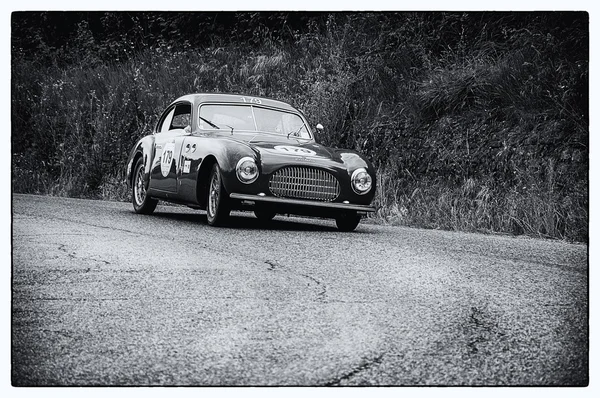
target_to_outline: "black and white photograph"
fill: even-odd
[[[22,393],[30,387],[321,387],[330,392],[368,392],[347,387],[576,387],[563,393],[590,392],[590,249],[590,26],[595,13],[581,8],[557,9],[536,3],[529,9],[510,10],[445,7],[402,9],[392,4],[372,9],[339,5],[318,9],[270,3],[268,9],[247,2],[231,9],[203,9],[202,3],[182,9],[109,9],[19,8],[18,3],[3,15],[10,23],[10,65],[6,82],[10,125],[10,232],[7,300],[10,390]]]

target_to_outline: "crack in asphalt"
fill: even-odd
[[[68,257],[72,258],[76,258],[74,254],[67,251],[66,249],[66,245],[64,244],[60,244],[58,248],[58,250],[63,252],[67,254]]]
[[[15,213],[15,215],[19,215],[28,216],[32,218],[36,218],[46,220],[50,219],[69,222],[77,224],[81,224],[98,228],[107,229],[111,231],[118,231],[125,232],[138,235],[140,231],[133,231],[126,229],[119,228],[114,226],[107,226],[99,225],[87,222],[80,220],[75,221],[72,219],[65,218],[47,215],[43,216],[31,215],[23,213]]]
[[[533,258],[521,258],[509,255],[504,255],[497,253],[482,253],[478,251],[461,248],[454,249],[448,249],[459,255],[468,254],[490,259],[493,258],[497,260],[505,262],[510,261],[517,263],[524,263],[527,265],[534,265],[552,268],[564,271],[577,273],[583,275],[587,275],[588,271],[588,268],[581,269],[569,264],[548,262]]]
[[[326,286],[319,280],[309,275],[299,273],[287,268],[275,261],[267,260],[263,262],[269,265],[269,270],[272,271],[279,269],[283,269],[292,274],[308,279],[316,284],[321,289],[317,294],[317,301],[325,301],[327,292]],[[119,228],[113,226],[109,227],[79,220],[76,222],[70,219],[59,217],[47,216],[43,217],[34,215],[30,215],[22,213],[14,213],[35,218],[52,219],[74,223],[79,223],[93,227],[130,233],[137,235],[156,236],[156,234],[147,233],[146,231],[132,231],[127,229]],[[202,244],[194,240],[185,239],[177,238],[171,238],[172,242],[176,240],[180,242],[183,240],[205,249],[214,253],[234,255],[235,256],[240,256],[240,253],[222,248],[216,248],[207,244]],[[100,262],[102,262],[107,265],[112,264],[109,262],[104,260],[100,260],[92,258],[86,258],[76,257],[74,253],[68,253],[65,248],[65,244],[61,244],[59,249],[65,252],[70,257],[74,259],[90,260]],[[260,262],[260,260],[243,254],[242,257]]]
[[[139,236],[141,235],[151,237],[159,236],[164,239],[164,236],[156,234],[148,233],[145,231],[133,231],[121,228],[105,226],[79,220],[75,221],[67,218],[55,217],[48,215],[43,217],[32,215],[28,215],[21,213],[17,214],[28,216],[34,218],[46,220],[51,219],[69,222],[77,224],[82,224],[93,227],[104,229],[111,231],[120,231],[130,233]],[[194,240],[178,237],[174,237],[169,240],[179,242],[184,241],[191,243],[197,246],[214,253],[232,254],[238,257],[240,254],[234,251],[221,248],[217,249],[207,244],[200,243]],[[90,234],[72,234],[75,235],[80,235],[84,236]],[[98,261],[105,261],[103,260],[99,260],[90,258],[91,260]],[[79,258],[70,254],[69,256],[73,258]],[[110,264],[108,261],[106,264]]]
[[[45,334],[52,334],[57,335],[68,338],[73,338],[73,333],[69,331],[65,330],[58,330],[44,329],[40,329],[40,333],[41,332]]]
[[[349,380],[354,377],[358,374],[375,366],[381,364],[385,353],[381,353],[381,354],[374,358],[364,360],[354,367],[348,372],[337,378],[323,385],[327,387],[340,386],[344,382]]]
[[[277,269],[275,268],[279,268],[282,266],[275,261],[267,260],[264,262],[269,265],[269,266],[268,270],[273,271]]]
[[[34,302],[39,301],[68,301],[87,302],[106,301],[136,301],[145,302],[149,299],[146,297],[141,298],[121,297],[18,297],[18,300]],[[189,300],[196,302],[213,302],[216,300],[230,301],[231,300],[244,300],[258,302],[267,302],[272,301],[268,298],[258,298],[254,296],[239,296],[235,297],[231,296],[213,296],[209,297],[199,296],[182,297],[178,296],[170,296],[168,297],[152,297],[152,301],[164,301]],[[278,302],[288,302],[285,300],[278,300]],[[291,303],[294,300],[290,300]]]
[[[90,257],[78,257],[72,252],[67,251],[66,246],[65,244],[60,244],[58,248],[58,250],[63,252],[66,253],[69,258],[80,260],[86,260],[105,263],[103,264],[107,265],[111,265],[112,264],[108,261],[100,259],[98,259]]]
[[[93,227],[104,229],[111,231],[120,231],[130,233],[139,236],[155,237],[159,236],[164,239],[164,235],[148,233],[147,231],[134,231],[126,229],[114,227],[115,226],[109,227],[79,220],[75,221],[71,219],[56,217],[48,215],[43,217],[32,215],[27,215],[23,213],[18,213],[18,214],[45,220],[51,219],[69,222],[77,224],[82,224]],[[208,244],[204,244],[192,239],[187,239],[180,237],[173,237],[168,240],[180,242],[187,242],[208,251],[219,254],[225,254],[237,256],[240,256],[246,259],[252,259],[257,261],[261,261],[259,259],[246,256],[232,250],[228,250],[223,248],[216,248]],[[96,261],[103,261],[105,260],[90,259]],[[90,234],[81,234],[83,236]],[[78,258],[73,256],[72,256],[74,258]],[[111,264],[107,262],[106,264]]]
[[[314,282],[319,286],[320,290],[320,291],[317,295],[317,301],[325,301],[327,290],[326,291],[326,286],[320,281],[313,277],[309,275],[305,274],[295,273],[298,275],[308,279]]]
[[[297,272],[289,267],[286,267],[279,263],[273,260],[267,260],[263,262],[269,266],[268,271],[281,270],[293,275],[299,276],[303,278],[307,279],[315,283],[320,290],[317,294],[317,298],[316,301],[325,301],[326,296],[327,292],[326,286],[319,280],[309,275]]]
[[[474,355],[478,355],[483,345],[491,341],[493,336],[494,340],[504,336],[505,334],[498,329],[498,324],[491,319],[491,315],[478,307],[472,306],[470,311],[465,329],[468,339],[466,346],[468,349],[467,353],[469,356]]]
[[[57,234],[55,233],[48,233],[42,234],[44,233],[32,234],[20,234],[16,233],[12,236],[17,237],[29,237],[50,236],[54,236]],[[88,236],[91,234],[87,233],[62,233],[59,235],[64,236]]]

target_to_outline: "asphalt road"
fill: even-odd
[[[209,228],[204,212],[159,205],[154,216],[135,215],[130,204],[20,195],[13,195],[12,332],[12,385],[389,385],[585,385],[588,381],[588,269],[587,246],[547,240],[450,232],[361,224],[355,233],[338,233],[332,221],[277,217],[271,226],[263,227],[250,214],[233,217],[227,228]]]

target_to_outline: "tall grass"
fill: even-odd
[[[182,94],[197,92],[234,92],[273,97],[292,103],[305,112],[311,124],[322,123],[327,128],[318,141],[330,146],[352,148],[368,155],[378,169],[377,218],[393,224],[460,230],[501,232],[587,241],[588,195],[588,128],[586,103],[587,55],[566,57],[572,39],[533,29],[513,29],[501,45],[482,34],[470,43],[444,29],[460,32],[461,19],[450,15],[438,21],[413,13],[394,17],[384,14],[330,15],[323,30],[315,28],[284,41],[261,29],[252,44],[219,41],[201,48],[171,48],[166,41],[129,53],[117,42],[122,59],[101,59],[102,52],[84,50],[99,47],[85,23],[78,26],[78,51],[69,65],[60,64],[57,53],[48,56],[55,61],[42,65],[37,59],[12,55],[12,107],[13,189],[17,192],[127,200],[123,173],[129,150],[138,139],[150,132],[164,106]],[[439,50],[441,36],[457,41]]]
[[[382,188],[378,191],[375,202],[379,210],[376,216],[387,224],[414,226],[436,229],[505,233],[520,235],[524,234],[539,237],[567,239],[584,239],[587,235],[587,202],[585,198],[574,195],[562,196],[554,191],[550,181],[533,184],[528,192],[521,192],[514,187],[507,191],[495,189],[494,182],[468,179],[457,186],[449,186],[433,181],[415,181],[403,190],[399,186],[398,180],[384,170],[378,176],[378,182]]]

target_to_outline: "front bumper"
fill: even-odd
[[[231,193],[229,198],[244,201],[251,201],[256,203],[261,202],[289,206],[295,206],[311,208],[328,209],[346,211],[354,211],[367,213],[376,211],[373,206],[351,204],[332,202],[320,202],[308,200],[294,199],[282,198],[270,196],[264,196],[244,194],[235,193]]]

